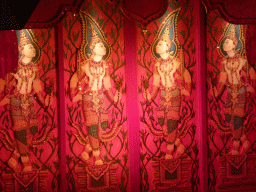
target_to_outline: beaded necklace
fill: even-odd
[[[90,73],[93,77],[93,81],[92,81],[93,83],[96,79],[97,83],[97,89],[99,89],[99,79],[104,73],[103,61],[99,61],[97,62],[92,59],[90,59],[89,65],[89,69]]]
[[[239,59],[237,55],[235,55],[235,56],[231,58],[229,56],[227,59],[227,69],[231,71],[232,73],[236,71],[237,71],[237,70],[239,67]]]
[[[173,69],[174,71],[173,58],[172,60],[169,56],[167,59],[162,59],[162,58],[158,61],[160,61],[159,64],[160,62],[159,68],[160,72],[164,75],[164,83],[162,84],[166,85],[167,81],[167,75],[170,79],[174,77],[170,77],[170,74]]]
[[[24,62],[20,61],[19,60],[18,68],[17,72],[19,76],[22,80],[23,81],[28,82],[29,79],[33,77],[34,69],[33,71],[34,64],[35,63],[31,62],[26,65],[22,63]]]
[[[240,65],[239,60],[239,58],[236,54],[235,56],[231,58],[229,56],[227,59],[227,64],[226,62],[227,69],[231,71],[231,81],[232,87],[231,96],[232,96],[231,100],[234,106],[237,102],[238,104],[238,99],[237,97],[239,93],[238,92],[238,85],[236,84],[234,84],[233,74],[235,74],[237,79],[239,79],[240,82],[240,78],[236,74],[240,72],[236,70],[238,70]]]

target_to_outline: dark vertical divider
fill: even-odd
[[[64,71],[64,66],[63,45],[63,28],[62,21],[55,26],[56,53],[57,73],[57,88],[58,116],[59,138],[59,162],[60,160],[59,167],[60,176],[59,185],[59,191],[67,191],[66,169],[66,139],[65,141],[66,129],[65,106],[65,92]]]
[[[140,136],[139,132],[140,126],[138,103],[139,103],[138,99],[137,68],[137,60],[136,37],[136,25],[135,21],[124,17],[124,39],[125,51],[126,65],[125,69],[126,85],[126,100],[129,135],[129,143],[130,177],[130,191],[140,191]]]
[[[208,192],[208,186],[207,155],[207,101],[206,78],[206,35],[205,31],[206,26],[205,19],[205,10],[203,5],[201,1],[197,0],[196,3],[196,8],[195,12],[197,13],[197,40],[197,54],[198,52],[197,61],[198,68],[197,85],[197,103],[198,101],[197,108],[197,128],[199,135],[199,152],[200,150],[199,159],[199,164],[200,186],[200,191],[204,192]]]

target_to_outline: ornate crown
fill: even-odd
[[[102,42],[102,39],[100,39],[96,31],[93,27],[90,27],[92,32],[92,34],[91,41],[89,46],[91,50],[93,49],[96,44]]]
[[[234,25],[232,25],[230,29],[229,33],[226,38],[229,39],[231,39],[234,43],[236,47],[238,44],[238,40],[236,36],[236,26]]]
[[[170,48],[171,43],[169,31],[170,29],[170,22],[169,22],[164,31],[160,39],[158,40],[161,41],[165,41]]]
[[[20,36],[20,41],[18,46],[19,52],[21,52],[24,46],[28,44],[32,44],[32,41],[30,41],[23,30],[19,30]]]

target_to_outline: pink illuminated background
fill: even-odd
[[[221,131],[218,123],[228,127],[224,114],[225,92],[220,99],[214,97],[214,87],[218,88],[221,62],[225,57],[219,53],[221,39],[230,23],[243,23],[244,45],[243,57],[247,57],[249,65],[255,70],[256,28],[252,25],[244,25],[255,21],[254,3],[238,1],[196,0],[192,1],[174,0],[148,1],[81,0],[49,3],[45,0],[41,0],[35,11],[25,26],[30,29],[42,52],[42,59],[38,62],[40,77],[44,91],[52,92],[53,101],[46,111],[35,101],[40,123],[38,137],[42,136],[49,125],[51,133],[44,144],[31,149],[31,162],[34,170],[42,171],[45,179],[40,181],[48,191],[99,191],[102,187],[108,191],[255,191],[256,162],[255,149],[256,138],[255,121],[256,108],[255,93],[246,94],[246,116],[243,120],[243,126],[250,144],[247,152],[233,157],[229,154],[233,146],[233,131],[225,132]],[[84,163],[81,156],[86,144],[83,139],[89,134],[84,124],[85,120],[81,102],[72,102],[70,96],[70,83],[72,77],[78,68],[78,51],[84,43],[89,43],[90,37],[86,36],[90,23],[83,23],[83,18],[96,23],[98,32],[102,32],[108,44],[106,46],[110,55],[106,62],[109,64],[111,88],[114,95],[118,89],[122,93],[120,101],[114,107],[106,97],[104,97],[105,104],[109,111],[108,115],[110,126],[106,131],[111,131],[116,121],[121,128],[113,138],[100,143],[101,157],[104,163],[101,168]],[[154,55],[154,47],[161,29],[168,21],[168,17],[175,13],[177,18],[170,23],[176,38],[177,51],[173,58],[184,64],[175,75],[186,69],[191,79],[191,91],[189,96],[182,96],[179,112],[180,118],[177,126],[178,136],[185,148],[184,153],[177,158],[177,146],[174,147],[174,159],[166,159],[168,138],[160,134],[165,130],[157,122],[158,115],[157,108],[161,100],[159,91],[154,102],[145,100],[146,89],[152,94],[155,68],[158,59]],[[0,190],[5,191],[8,186],[14,187],[12,191],[20,191],[19,185],[14,178],[15,173],[7,163],[13,152],[6,145],[6,138],[14,140],[10,113],[7,105],[0,107]],[[6,74],[16,70],[18,59],[18,45],[15,30],[0,31],[0,89],[0,102],[5,96]],[[255,89],[255,81],[244,74],[245,81]],[[25,190],[33,188],[37,191],[46,189],[31,185]],[[152,121],[155,129],[148,128]],[[182,77],[176,81],[181,85]],[[77,129],[76,125],[80,125],[81,129]],[[246,10],[245,16],[240,15]],[[82,10],[85,14],[79,14]],[[48,12],[47,16],[42,15]]]

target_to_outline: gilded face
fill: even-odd
[[[166,53],[169,49],[166,42],[164,41],[159,41],[156,46],[156,53],[161,54]]]
[[[32,58],[34,58],[36,55],[36,51],[33,45],[31,44],[26,44],[23,49],[21,54],[25,57]]]
[[[102,42],[98,43],[97,43],[94,48],[93,51],[95,55],[102,56],[106,55],[106,48]]]
[[[229,39],[226,39],[223,44],[223,50],[227,52],[233,50],[235,48],[235,44],[234,44],[233,40]]]

